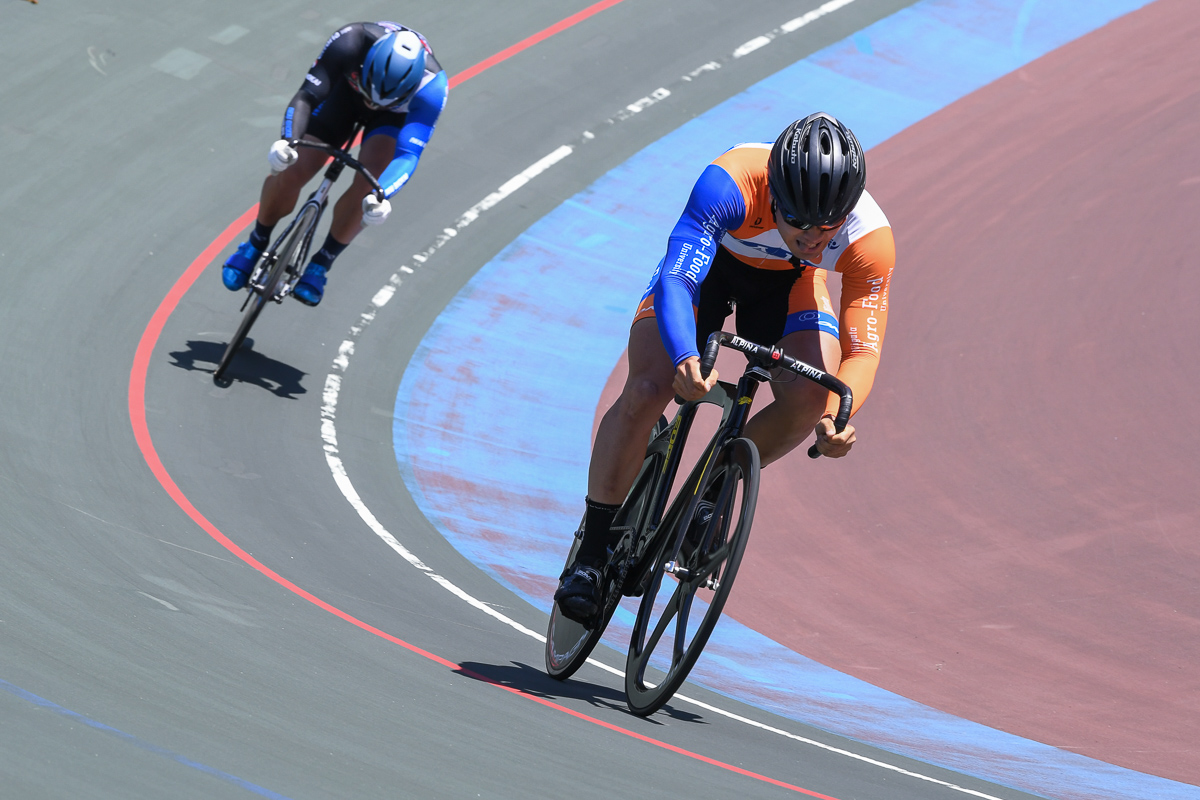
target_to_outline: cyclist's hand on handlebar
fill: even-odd
[[[268,154],[268,159],[272,173],[278,173],[283,171],[293,164],[298,158],[298,153],[286,139],[280,139],[273,143]]]
[[[822,455],[832,458],[839,458],[847,455],[856,439],[854,427],[848,423],[841,433],[836,433],[833,416],[827,414],[820,419],[815,428],[817,449]]]
[[[375,194],[369,193],[364,198],[362,204],[364,225],[377,225],[383,223],[387,218],[391,210],[390,202],[386,199],[381,200],[377,198]]]
[[[710,373],[707,379],[701,378],[700,361],[699,356],[692,356],[677,364],[673,387],[675,393],[686,401],[696,400],[702,397],[717,383],[718,373],[715,367]]]

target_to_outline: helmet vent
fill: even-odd
[[[865,183],[865,167],[861,149],[853,135],[843,124],[827,114],[815,113],[788,126],[773,145],[768,161],[768,182],[771,193],[780,210],[803,226],[827,225],[843,218],[854,208],[863,192]]]

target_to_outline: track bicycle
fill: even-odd
[[[784,354],[778,347],[766,347],[719,330],[709,337],[701,361],[701,375],[708,377],[721,346],[741,351],[749,361],[736,386],[720,380],[703,399],[682,402],[672,422],[661,416],[651,435],[645,460],[625,502],[617,512],[610,530],[621,533],[602,572],[603,604],[595,619],[586,625],[563,616],[556,603],[551,612],[544,651],[548,675],[563,681],[580,668],[599,641],[623,596],[641,597],[627,655],[625,686],[628,707],[635,715],[648,716],[665,704],[683,683],[715,627],[732,586],[747,543],[757,499],[760,465],[757,447],[742,434],[758,385],[773,380],[773,370],[785,370],[817,383],[841,397],[834,423],[838,433],[846,427],[852,406],[852,390],[835,376]],[[673,498],[669,496],[683,456],[684,445],[699,407],[706,403],[722,407],[722,418],[716,432]],[[573,570],[582,534],[582,523],[569,552],[562,576]],[[807,453],[814,459],[820,455],[814,444]]]
[[[262,310],[269,301],[280,303],[292,292],[303,274],[309,249],[328,202],[329,191],[347,165],[360,174],[368,181],[378,199],[383,200],[385,195],[376,178],[345,150],[321,142],[301,139],[289,139],[290,146],[322,150],[333,158],[321,182],[289,224],[264,253],[247,282],[247,296],[242,306],[243,317],[234,335],[230,340],[213,374],[214,383],[225,383],[224,374]],[[355,125],[347,140],[346,149],[357,137],[361,126]]]

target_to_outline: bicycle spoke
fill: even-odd
[[[683,659],[687,634],[687,624],[696,587],[690,583],[686,586],[681,582],[677,590],[677,596],[682,598],[676,621],[676,633],[674,639],[674,646],[672,654],[671,668],[673,671]]]
[[[646,640],[641,650],[648,655],[654,651],[671,621],[676,615],[679,609],[680,587],[681,583],[676,588],[661,615],[653,633]]]

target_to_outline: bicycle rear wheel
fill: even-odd
[[[706,524],[675,516],[676,524],[690,526],[683,536],[677,527],[662,537],[663,544],[656,557],[647,591],[642,598],[628,652],[625,684],[628,708],[636,715],[647,716],[655,712],[673,696],[695,664],[716,625],[735,578],[750,533],[758,491],[760,465],[757,449],[749,439],[737,438],[722,447],[713,460],[714,466],[695,491],[698,496],[713,503],[712,515]],[[665,581],[664,564],[675,555],[676,545],[687,538],[671,581]],[[698,610],[699,620],[692,618]]]
[[[566,680],[578,670],[599,642],[622,596],[629,542],[620,543],[604,573],[605,587],[605,604],[597,620],[591,626],[563,617],[556,602],[552,607],[546,636],[545,659],[547,674],[558,680]],[[653,492],[662,461],[661,456],[649,452],[647,458],[630,494],[614,520],[613,529],[628,525],[635,525],[642,516],[643,507]],[[573,568],[581,539],[576,538],[568,555],[563,575]],[[651,444],[668,425],[666,418],[661,416],[651,435]]]
[[[546,637],[545,658],[546,671],[549,676],[558,680],[566,680],[583,665],[602,637],[604,631],[620,599],[619,584],[609,578],[611,567],[605,570],[605,604],[596,621],[589,625],[568,618],[561,613],[557,603],[552,606]],[[573,569],[580,540],[576,538],[567,559],[564,574]]]

